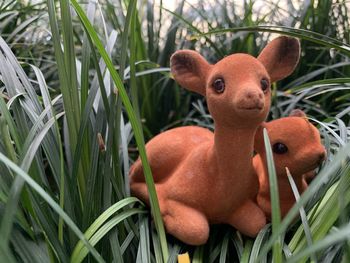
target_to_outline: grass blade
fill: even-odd
[[[259,252],[262,246],[264,241],[267,239],[267,235],[269,234],[271,225],[269,224],[268,224],[261,230],[255,240],[252,248],[251,251],[249,259],[249,263],[254,263],[258,262],[257,260]],[[266,257],[264,261],[266,262]]]
[[[350,54],[350,47],[349,45],[339,41],[337,39],[331,38],[326,36],[312,31],[282,26],[251,26],[247,27],[241,27],[225,29],[214,30],[206,33],[200,34],[198,36],[194,36],[194,38],[205,37],[209,35],[216,34],[224,34],[229,32],[233,33],[234,32],[265,32],[276,33],[286,35],[303,39],[332,48],[340,51],[349,56]]]
[[[141,213],[146,213],[145,209],[133,208],[121,213],[110,220],[103,225],[94,234],[89,240],[90,241],[92,246],[96,245],[98,241],[99,241],[113,228],[119,223],[125,219],[133,215],[135,215]],[[78,262],[78,263],[82,262],[84,258],[85,258],[89,251],[86,247],[82,247],[82,248],[79,252],[77,249],[73,256],[72,254],[71,262]]]
[[[271,208],[272,216],[271,214],[272,228],[272,233],[276,233],[280,226],[281,217],[279,200],[278,187],[276,172],[273,157],[270,141],[265,127],[263,131],[265,147],[267,163],[268,170],[269,176],[270,194],[271,204]],[[273,248],[273,262],[282,262],[281,236],[275,240]]]
[[[308,246],[312,246],[313,243],[312,238],[310,227],[308,223],[307,217],[303,206],[300,209],[300,215],[304,229],[305,234],[307,243]],[[300,195],[299,193],[296,185],[291,174],[290,173],[289,169],[286,166],[286,171],[288,179],[292,189],[294,195],[297,203],[300,199]],[[311,258],[313,262],[317,262],[317,259],[315,254],[311,254]]]
[[[84,234],[87,240],[91,238],[102,225],[115,213],[123,208],[135,203],[140,202],[137,198],[133,197],[129,197],[122,200],[118,202],[110,207],[99,216],[90,227],[86,230],[85,234]],[[80,242],[76,245],[74,250],[72,254],[72,260],[78,257],[78,255],[79,251],[83,248],[84,244],[82,241],[78,241]]]

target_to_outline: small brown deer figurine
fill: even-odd
[[[310,174],[323,162],[326,156],[326,152],[324,147],[321,142],[319,131],[306,118],[305,113],[300,110],[293,110],[289,117],[279,119],[264,123],[259,127],[256,134],[254,147],[258,153],[254,158],[253,163],[258,176],[260,185],[257,200],[258,205],[262,209],[269,220],[271,219],[271,205],[269,179],[266,162],[266,156],[263,135],[263,128],[267,129],[272,148],[278,184],[281,214],[283,218],[295,203],[295,198],[286,173],[286,166],[289,170],[300,193],[304,192],[308,186],[305,180],[305,174]]]
[[[246,54],[233,54],[212,65],[196,52],[188,50],[177,51],[171,58],[171,71],[176,81],[182,86],[206,97],[209,110],[214,120],[215,128],[214,134],[207,129],[191,126],[172,129],[158,135],[146,144],[146,149],[156,186],[162,216],[167,232],[184,242],[193,245],[205,244],[209,235],[209,224],[226,223],[231,225],[248,236],[255,236],[266,223],[265,215],[255,202],[259,184],[252,164],[254,138],[256,130],[265,119],[270,109],[270,84],[287,76],[292,73],[299,59],[300,47],[298,40],[287,37],[279,37],[268,44],[257,58]],[[148,204],[149,200],[141,163],[139,158],[130,169],[131,193]]]

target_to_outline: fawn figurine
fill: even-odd
[[[321,142],[319,131],[306,118],[305,113],[300,110],[293,110],[289,117],[279,119],[264,123],[258,129],[255,139],[255,149],[258,154],[254,157],[253,162],[260,184],[257,200],[258,205],[262,209],[269,220],[271,219],[271,206],[269,180],[266,162],[266,158],[263,134],[263,128],[267,129],[272,148],[278,184],[281,214],[283,218],[295,203],[295,198],[286,173],[287,166],[300,193],[305,191],[307,187],[307,183],[305,180],[305,175],[314,173],[314,171],[324,160],[326,156],[326,152],[324,147]]]
[[[146,144],[147,155],[154,178],[162,216],[167,232],[187,244],[196,245],[205,244],[209,235],[209,224],[225,223],[231,225],[248,236],[255,236],[266,223],[266,217],[255,201],[259,185],[252,163],[254,138],[257,127],[266,119],[270,106],[270,84],[287,76],[292,73],[299,59],[300,49],[299,40],[287,37],[279,37],[268,44],[257,58],[246,54],[233,54],[224,58],[212,66],[198,52],[187,50],[177,51],[171,58],[171,71],[176,81],[185,88],[205,96],[209,110],[214,120],[215,133],[203,128],[191,126],[172,129],[158,135]],[[130,169],[131,193],[148,204],[149,199],[140,159],[138,159]]]

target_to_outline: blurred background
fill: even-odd
[[[286,115],[293,107],[300,107],[316,117],[326,118],[340,112],[345,118],[348,106],[346,82],[339,83],[329,82],[315,86],[306,83],[321,80],[346,77],[349,73],[348,57],[331,46],[349,43],[349,1],[318,1],[199,1],[157,1],[153,2],[139,1],[137,9],[139,21],[136,29],[137,45],[136,60],[140,62],[137,66],[137,71],[148,71],[137,79],[141,116],[144,122],[145,135],[149,138],[166,127],[175,125],[186,117],[193,108],[192,103],[202,99],[180,88],[168,77],[169,56],[176,50],[185,48],[198,50],[212,64],[230,53],[243,52],[257,55],[267,42],[278,34],[278,30],[292,31],[298,29],[296,36],[301,35],[302,55],[298,68],[293,75],[277,84],[274,105],[279,106],[272,109],[272,117],[275,118]],[[45,1],[3,1],[0,34],[7,41],[21,61],[33,63],[41,69],[52,92],[57,91],[58,74],[55,66],[51,35]],[[96,1],[94,22],[96,29],[106,40],[114,30],[117,35],[112,52],[112,57],[117,66],[120,58],[119,52],[127,2],[111,1]],[[81,50],[82,30],[73,13],[75,42],[78,57],[76,62],[79,69],[81,65],[79,57]],[[330,43],[325,45],[310,41],[307,37],[313,37]],[[220,32],[203,36],[199,35],[216,30]],[[310,88],[306,93],[300,91],[300,87],[306,87]],[[317,34],[312,34],[302,30],[307,30]],[[221,29],[235,29],[226,31]],[[334,38],[330,41],[327,37]],[[280,26],[275,28],[270,26]]]

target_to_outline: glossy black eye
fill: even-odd
[[[284,154],[288,152],[288,148],[285,144],[281,143],[275,143],[272,148],[273,152],[277,154]]]
[[[212,85],[214,89],[217,93],[220,93],[224,92],[225,88],[225,83],[223,79],[221,78],[219,78],[215,80]]]
[[[263,78],[263,80],[262,78],[260,82],[261,84],[261,89],[262,89],[264,93],[266,93],[269,87],[269,81],[267,79]]]

